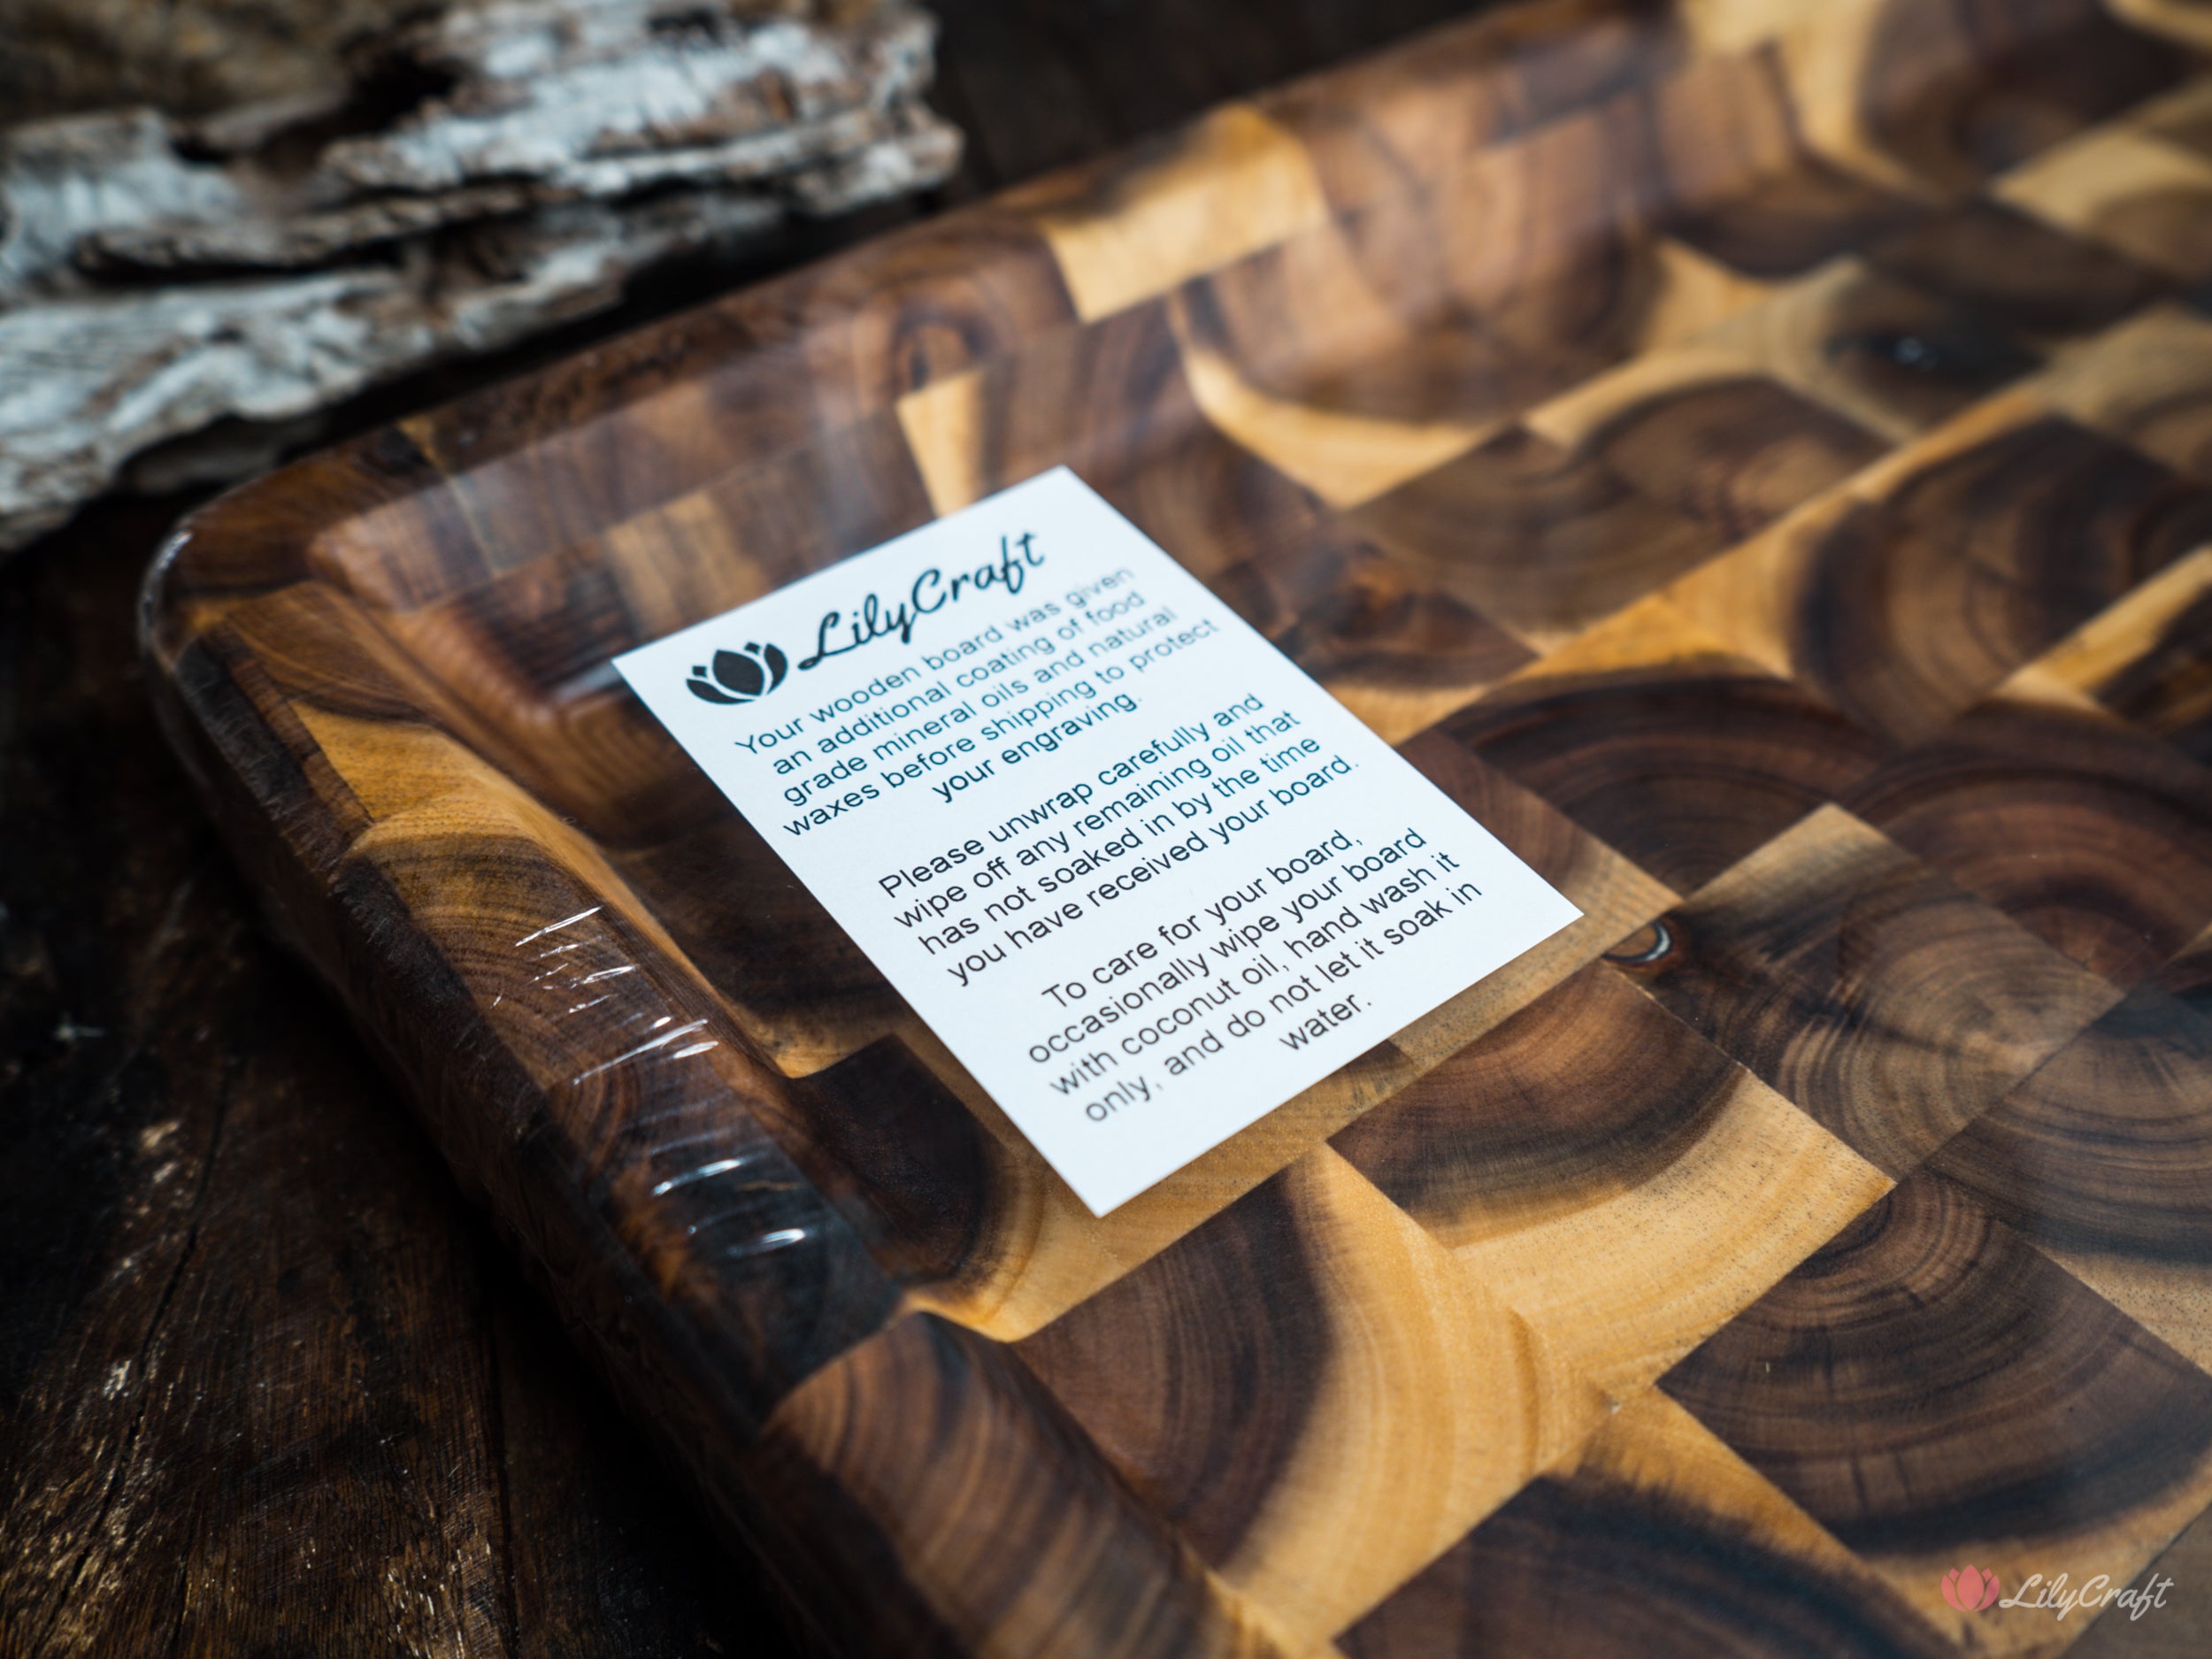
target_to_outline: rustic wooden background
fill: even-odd
[[[706,1540],[545,1315],[519,1286],[334,1008],[258,933],[241,885],[154,728],[132,643],[135,583],[164,531],[197,496],[102,504],[0,569],[0,1656],[147,1653],[657,1655],[780,1652],[755,1585]],[[796,234],[767,260],[691,266],[655,280],[618,311],[509,357],[385,389],[345,411],[342,431],[361,430],[894,223],[1164,128],[1220,100],[1363,50],[1470,8],[1441,0],[946,0],[938,106],[970,134],[963,173],[937,199]]]

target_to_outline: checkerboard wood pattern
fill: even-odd
[[[802,1622],[828,1647],[969,1655],[2056,1654],[2086,1620],[1946,1604],[1950,1566],[2127,1581],[2212,1504],[2212,11],[2186,0],[1538,0],[1216,114],[1146,150],[959,211],[291,468],[197,514],[149,580],[146,645],[170,726],[278,922],[381,1046],[452,1164],[720,1517],[779,1566]],[[1586,918],[1103,1220],[1092,1217],[611,673],[611,657],[1064,461],[1579,904]]]

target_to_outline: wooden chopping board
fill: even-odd
[[[173,733],[281,928],[405,1079],[451,1165],[726,1526],[775,1563],[800,1624],[832,1649],[959,1653],[2057,1653],[2090,1616],[1973,1604],[1980,1578],[2133,1581],[2212,1497],[2212,100],[2202,11],[2182,4],[1539,0],[1211,116],[1165,144],[954,214],[292,468],[197,514],[149,579],[145,644]],[[1583,908],[1586,918],[1102,1221],[1090,1216],[622,687],[610,657],[1061,462],[1079,472]]]

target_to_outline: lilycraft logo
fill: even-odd
[[[2078,1609],[2087,1609],[2091,1617],[2108,1607],[2125,1614],[2131,1623],[2162,1605],[2175,1580],[2153,1571],[2139,1586],[2114,1585],[2108,1574],[2098,1574],[2078,1588],[2071,1587],[2068,1573],[2061,1572],[2047,1584],[2041,1573],[2031,1573],[2013,1594],[2002,1596],[1998,1574],[1968,1564],[1950,1571],[1942,1580],[1943,1597],[1953,1608],[1966,1612],[2023,1608],[2050,1612],[2060,1622]]]
[[[746,705],[767,695],[784,682],[789,667],[785,653],[775,645],[749,642],[740,650],[716,650],[708,664],[695,665],[686,685],[695,696],[710,703],[725,705]]]
[[[1993,1571],[1986,1572],[1969,1564],[1953,1570],[1945,1575],[1942,1585],[1943,1596],[1950,1605],[1962,1611],[1977,1611],[1985,1609],[1995,1603],[2001,1592],[1999,1578]]]
[[[2039,1572],[2029,1575],[2016,1592],[1997,1603],[2001,1609],[2022,1607],[2050,1611],[2061,1622],[2077,1609],[2090,1609],[2090,1617],[2107,1607],[2126,1614],[2131,1623],[2148,1611],[2164,1607],[2164,1597],[2176,1582],[2170,1577],[2151,1572],[2145,1582],[2133,1586],[2114,1585],[2108,1574],[2097,1574],[2078,1588],[2070,1586],[2069,1575],[2062,1571],[2047,1585]]]

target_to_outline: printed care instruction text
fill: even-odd
[[[1575,919],[1577,910],[1064,467],[617,660],[627,683],[1096,1214],[1117,1207]]]

